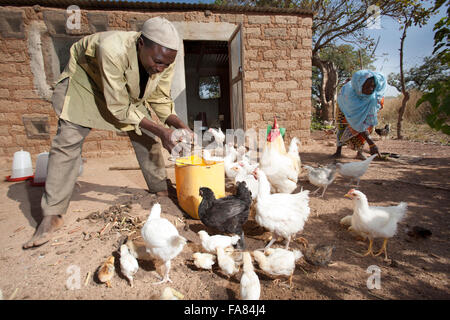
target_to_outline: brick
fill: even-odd
[[[307,58],[311,57],[312,53],[312,51],[307,49],[293,49],[295,50],[291,50],[291,58]]]
[[[256,112],[249,112],[251,113],[246,113],[246,120],[249,121],[253,121],[260,120],[261,118],[260,114]]]
[[[296,16],[275,16],[275,23],[284,24],[297,24],[298,20]]]
[[[220,21],[224,22],[237,23],[243,23],[244,21],[244,15],[240,14],[241,15],[233,14],[221,14],[219,17]]]
[[[276,62],[277,68],[282,69],[289,69],[296,68],[298,63],[298,61],[296,60],[280,60]]]
[[[250,83],[250,87],[253,89],[271,89],[273,86],[274,85],[270,82],[259,82],[253,81]]]
[[[268,50],[264,51],[263,55],[265,59],[269,59],[274,58],[279,59],[285,57],[286,57],[286,50]]]
[[[263,111],[272,110],[272,104],[270,103],[250,103],[248,104],[249,108],[248,111]]]
[[[259,93],[255,92],[249,92],[251,93],[246,93],[245,96],[246,101],[250,102],[254,102],[259,101],[260,97]]]
[[[311,90],[295,90],[291,91],[291,98],[295,99],[300,98],[310,98],[311,94]]]
[[[290,33],[292,36],[296,36],[300,38],[305,38],[310,37],[308,30],[311,30],[304,27],[302,28],[291,28]]]
[[[264,31],[264,35],[267,37],[284,37],[287,35],[287,31],[286,28],[266,28]]]
[[[311,77],[311,71],[303,70],[294,70],[290,72],[290,75],[294,78],[306,78]]]
[[[312,25],[312,18],[308,17],[306,17],[301,20],[302,26],[307,26],[311,27]]]
[[[280,92],[268,92],[263,94],[266,99],[271,100],[287,100],[287,96],[286,93]]]
[[[0,74],[4,75],[6,73],[16,73],[16,68],[14,64],[0,64]]]
[[[275,83],[275,88],[279,90],[288,89],[297,89],[298,87],[298,82],[294,80],[289,80],[291,81],[280,81]]]
[[[257,58],[258,54],[258,50],[246,50],[244,54],[245,54],[245,58],[250,58],[254,59]]]
[[[13,140],[11,136],[0,136],[0,145],[4,147],[10,147],[14,145],[13,142]]]
[[[268,72],[264,72],[264,78],[267,79],[273,79],[277,78],[282,79],[286,79],[286,75],[284,71],[275,71],[277,72],[271,71],[266,71]]]
[[[254,80],[259,78],[259,72],[257,71],[245,71],[244,76],[246,81],[247,80]]]
[[[249,15],[248,18],[248,23],[251,24],[267,24],[271,23],[271,18],[270,16],[266,16],[256,15],[255,16]]]
[[[299,104],[288,101],[284,102],[277,102],[273,110],[276,112],[283,112],[295,110],[299,109]]]
[[[312,80],[310,79],[306,79],[301,81],[303,89],[307,89],[311,88],[312,84]]]
[[[307,49],[311,48],[312,44],[312,39],[310,38],[303,38],[302,40],[302,44],[303,48]]]
[[[249,46],[258,47],[270,47],[271,45],[270,40],[251,39],[250,39],[247,40]]]
[[[4,99],[6,99],[10,98],[10,94],[8,89],[0,89],[0,99],[6,98]]]
[[[278,120],[285,120],[287,117],[285,113],[264,113],[263,116],[263,120],[266,121],[273,121],[275,114]]]
[[[266,68],[267,69],[269,68],[273,68],[273,63],[269,61],[264,61],[260,62],[254,61],[250,61],[250,67],[253,69],[262,69]]]
[[[295,40],[286,40],[276,39],[275,42],[276,47],[285,48],[297,48],[298,46],[298,42]]]
[[[252,27],[250,28],[245,28],[244,30],[244,34],[249,35],[257,36],[261,35],[261,29],[258,27]]]
[[[29,86],[32,84],[30,78],[26,77],[14,76],[12,77],[4,77],[0,78],[0,86],[5,87],[14,86],[18,86],[22,87],[25,86]]]

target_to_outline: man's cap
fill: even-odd
[[[142,35],[160,45],[173,50],[178,50],[179,44],[179,36],[177,31],[172,23],[166,19],[161,17],[155,17],[145,21],[142,27]]]

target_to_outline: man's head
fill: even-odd
[[[138,41],[138,58],[142,65],[149,74],[150,75],[161,72],[174,62],[175,60],[179,43],[179,36],[173,24],[164,18],[156,17],[147,20],[142,27],[142,34]]]

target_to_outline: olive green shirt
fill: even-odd
[[[87,127],[108,130],[124,131],[135,130],[138,135],[142,134],[139,125],[144,116],[151,120],[150,107],[155,113],[164,125],[168,115],[175,114],[174,103],[170,95],[171,84],[174,73],[174,62],[162,72],[153,75],[149,77],[144,94],[140,99],[139,68],[136,44],[141,32],[114,31],[108,31],[94,34],[84,37],[71,46],[69,62],[57,82],[69,78],[69,83],[62,111],[60,117],[73,123]]]

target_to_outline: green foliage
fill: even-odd
[[[333,126],[329,124],[325,124],[322,120],[313,115],[311,121],[311,128],[310,126],[311,131],[317,130],[330,129],[334,128]]]
[[[406,89],[407,90],[417,89],[421,91],[425,91],[433,84],[444,80],[450,76],[448,66],[447,64],[443,64],[439,56],[433,56],[431,57],[425,57],[422,65],[413,67],[408,70],[404,71],[404,78]],[[401,91],[400,74],[398,73],[390,73],[388,76],[388,84],[394,87],[399,91]]]
[[[444,1],[446,0],[436,0],[434,8],[433,9],[435,13],[446,1],[447,11],[447,16],[439,20],[435,25],[433,29],[435,31],[434,40],[434,47],[433,54],[437,54],[437,55],[441,60],[443,64],[447,64],[447,67],[450,63],[450,53],[448,48],[450,42],[449,37],[450,31],[450,0]]]
[[[430,86],[430,92],[425,93],[418,101],[416,105],[416,108],[420,107],[421,104],[425,102],[429,102],[431,106],[431,112],[426,118],[427,124],[432,128],[438,131],[441,131],[446,134],[450,136],[450,81],[448,78],[446,81],[436,82]]]

